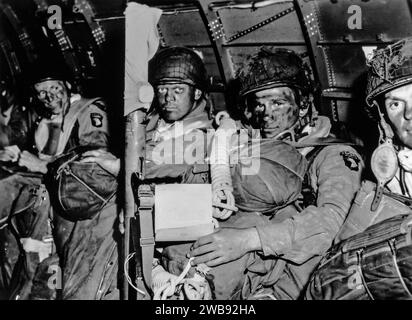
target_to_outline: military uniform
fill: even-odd
[[[0,197],[1,208],[0,217],[0,237],[2,237],[0,244],[0,261],[2,270],[0,273],[0,292],[4,290],[3,296],[9,295],[8,291],[14,266],[18,259],[19,251],[19,247],[9,225],[7,225],[12,203],[9,199],[15,199],[19,189],[19,181],[24,180],[19,177],[18,170],[13,163],[2,163],[0,171],[2,171],[0,179],[8,180],[0,182],[5,188],[11,188],[11,194],[4,189]],[[8,110],[0,115],[0,152],[2,147],[13,146],[17,146],[21,150],[29,148],[32,144],[33,115],[25,106],[15,105]],[[10,173],[14,172],[14,176]]]
[[[284,142],[266,139],[254,142],[259,144],[259,154],[253,155],[255,163],[259,162],[258,169],[254,175],[243,175],[243,170],[249,166],[249,159],[239,159],[238,163],[232,165],[230,170],[233,187],[233,195],[239,211],[234,213],[227,219],[219,222],[219,228],[250,228],[255,227],[261,235],[266,233],[266,241],[271,231],[266,232],[267,227],[284,218],[287,214],[284,208],[293,203],[299,196],[307,163],[302,155],[293,147]],[[212,298],[220,300],[247,299],[265,284],[271,283],[276,275],[274,270],[280,269],[277,259],[274,259],[264,251],[249,253],[238,259],[212,268],[206,275],[212,289]],[[188,261],[187,255],[190,251],[191,243],[171,246],[165,249],[162,254],[162,262],[166,269],[177,276],[182,272]]]
[[[306,175],[306,180],[304,194],[308,192],[314,195],[311,200],[309,196],[302,199],[303,209],[289,208],[289,217],[280,222],[258,228],[264,254],[277,256],[286,261],[284,269],[279,275],[278,279],[269,290],[276,299],[295,299],[301,297],[302,293],[308,282],[310,276],[324,253],[328,249],[343,223],[348,213],[354,197],[360,186],[364,165],[361,157],[357,151],[349,145],[339,144],[320,146],[315,144],[329,135],[330,122],[328,118],[319,116],[311,133],[297,142],[298,150],[309,158],[310,163]],[[313,147],[303,147],[299,148],[299,144],[309,145],[313,143]]]
[[[354,196],[360,185],[364,165],[360,155],[351,146],[342,144],[328,145],[319,141],[329,136],[330,126],[329,118],[319,117],[314,126],[306,129],[311,132],[295,144],[305,146],[297,149],[309,158],[311,153],[315,152],[315,156],[309,160],[307,171],[297,160],[295,147],[284,148],[277,153],[288,159],[285,163],[294,172],[301,172],[298,176],[305,177],[305,187],[316,196],[311,204],[299,194],[302,186],[293,184],[297,177],[286,175],[281,168],[273,167],[271,172],[260,173],[255,177],[248,177],[241,185],[247,181],[254,186],[248,191],[234,190],[236,203],[240,210],[226,221],[220,223],[220,227],[250,228],[255,227],[258,232],[262,246],[262,251],[248,254],[235,261],[213,268],[210,273],[214,297],[218,299],[251,299],[267,296],[277,299],[296,299],[301,297],[312,273],[324,253],[329,247],[346,217]],[[171,247],[163,252],[163,262],[168,271],[176,275],[181,273],[187,262],[186,256],[190,249],[190,244]],[[258,187],[258,181],[253,182],[260,174],[273,177],[273,196],[278,198],[267,200],[264,191]],[[272,214],[261,214],[268,209],[267,203],[272,207]],[[252,130],[252,136],[258,137],[260,132]],[[232,179],[236,180],[235,173],[232,167]],[[304,202],[303,208],[296,204]],[[241,194],[248,194],[245,198],[240,197]]]
[[[52,159],[76,146],[83,145],[89,145],[101,147],[108,147],[108,129],[107,118],[102,102],[83,99],[78,95],[72,95],[71,100],[71,105],[65,117],[53,117],[49,119],[44,118],[38,121],[34,136],[35,146],[39,153],[39,158]],[[52,232],[50,223],[53,224],[55,242],[58,255],[62,256],[65,243],[75,227],[74,223],[56,216],[56,212],[51,212],[49,193],[40,179],[37,189],[37,198],[39,202],[36,207],[36,217],[28,231],[19,230],[23,241],[23,248],[26,253],[26,260],[31,259],[29,276],[21,278],[24,273],[16,271],[16,279],[12,297],[17,299],[38,298],[50,298],[55,296],[55,290],[43,290],[40,296],[29,296],[32,289],[32,281],[39,263],[47,264],[51,261],[56,262],[55,258],[47,258],[52,253],[51,242]],[[32,188],[36,186],[29,182],[26,186]],[[44,255],[46,246],[49,254]],[[47,282],[39,285],[46,286]],[[35,289],[37,294],[41,291]],[[32,257],[38,255],[37,259]]]
[[[118,236],[115,231],[115,222],[118,216],[115,196],[101,211],[90,219],[76,221],[66,220],[64,214],[55,218],[55,236],[62,269],[62,299],[104,299],[105,295],[118,296],[117,285],[117,269],[118,259],[117,246]],[[109,149],[109,126],[104,104],[99,100],[91,102],[76,96],[70,108],[74,112],[68,112],[64,118],[63,127],[63,133],[66,126],[74,125],[70,136],[60,136],[57,152],[64,149],[64,153],[78,146],[88,146]],[[43,127],[47,130],[51,127],[49,122],[44,122]],[[39,138],[36,143],[44,143],[46,149],[47,144]],[[65,148],[60,147],[67,140]],[[88,103],[87,109],[81,106]],[[57,210],[54,215],[60,215]],[[75,110],[80,110],[78,114]]]
[[[329,247],[346,217],[356,192],[360,185],[364,165],[360,155],[351,146],[333,138],[330,133],[331,125],[329,119],[318,115],[311,98],[313,87],[308,68],[297,54],[290,50],[262,48],[239,72],[240,94],[244,102],[244,114],[250,113],[252,117],[248,116],[244,123],[254,128],[257,135],[266,130],[264,117],[270,119],[271,114],[260,115],[257,111],[262,107],[255,103],[264,103],[264,110],[280,108],[284,104],[298,109],[298,118],[295,123],[288,123],[289,128],[274,135],[273,139],[280,139],[293,145],[306,157],[309,163],[303,184],[302,196],[300,200],[285,208],[272,222],[257,228],[262,246],[262,251],[265,256],[275,256],[278,260],[269,281],[260,284],[260,294],[257,286],[245,298],[257,298],[263,294],[275,299],[296,299],[302,296],[310,276],[323,254]],[[255,94],[263,90],[268,90],[266,94],[280,95],[276,89],[286,88],[291,90],[295,99],[277,103],[281,106],[271,106],[264,100],[257,101]],[[277,120],[275,112],[272,122]]]
[[[401,142],[401,137],[394,134],[395,129],[403,133],[397,122],[387,124],[389,108],[385,109],[383,94],[412,83],[412,38],[400,41],[383,49],[376,50],[368,63],[369,67],[366,98],[368,114],[377,122],[381,134],[379,144],[371,158],[371,168],[376,178],[376,182],[364,181],[354,201],[349,214],[335,240],[334,246],[329,249],[311,278],[306,295],[307,299],[369,300],[374,299],[411,299],[412,257],[411,234],[412,236],[411,209],[412,172],[411,151],[405,143]],[[402,98],[404,110],[395,109],[406,124],[411,120],[404,115],[412,106],[410,100]],[[410,96],[410,90],[405,93]]]
[[[187,115],[184,119],[167,124],[155,113],[150,116],[150,120],[147,126],[146,143],[146,179],[159,179],[166,178],[179,180],[191,169],[193,164],[199,164],[198,169],[203,168],[208,172],[208,167],[204,165],[209,143],[207,140],[206,131],[212,128],[211,121],[205,111],[206,101],[202,101],[198,107]],[[194,158],[187,159],[187,154],[192,154]],[[196,137],[195,143],[187,137]],[[194,154],[198,150],[200,150],[200,154]],[[197,145],[202,148],[197,150]]]

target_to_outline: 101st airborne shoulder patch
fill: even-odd
[[[103,123],[103,115],[99,113],[91,113],[90,116],[92,125],[95,127],[102,127]]]
[[[340,154],[343,158],[345,164],[350,170],[357,171],[359,170],[359,165],[360,161],[359,157],[355,154],[351,152],[347,151],[342,151]]]

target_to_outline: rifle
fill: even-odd
[[[146,287],[143,282],[143,277],[141,265],[140,266],[141,257],[137,235],[142,233],[138,228],[136,217],[136,204],[133,192],[132,183],[132,178],[135,174],[141,182],[144,176],[145,134],[145,126],[144,121],[146,117],[146,110],[139,109],[126,116],[125,135],[125,161],[124,165],[125,171],[125,193],[124,214],[125,220],[124,259],[129,256],[130,247],[131,225],[133,226],[133,247],[136,248],[135,256],[136,266],[136,286],[143,292],[137,291],[137,298],[140,300],[149,297]],[[124,280],[124,297],[128,298],[128,274],[126,274]],[[128,272],[127,267],[124,272]]]
[[[139,224],[136,220],[136,206],[132,186],[132,176],[137,175],[139,181],[143,181],[144,175],[145,141],[145,117],[154,96],[153,89],[148,82],[148,62],[156,52],[159,42],[156,33],[156,26],[162,12],[160,9],[150,7],[133,2],[128,2],[125,14],[125,43],[126,47],[125,70],[124,110],[125,122],[125,154],[124,169],[125,177],[124,184],[125,188],[124,209],[125,227],[123,253],[126,262],[130,260],[129,251],[130,247],[131,225],[133,225],[133,244],[136,250],[136,287],[131,283],[138,293],[136,299],[150,299],[147,289],[143,282],[143,270],[141,265],[140,244],[145,245],[137,235],[138,233],[142,239],[144,229],[140,227],[141,216],[139,213]],[[130,277],[125,262],[125,275],[123,283],[123,298],[128,299],[128,293]],[[141,202],[138,209],[144,209]]]

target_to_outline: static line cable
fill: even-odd
[[[220,112],[216,117],[219,128],[217,129],[213,138],[210,160],[210,165],[214,208],[213,217],[218,219],[225,220],[229,218],[232,214],[234,212],[238,210],[235,204],[230,168],[230,151],[231,139],[237,130],[235,121],[225,112]]]

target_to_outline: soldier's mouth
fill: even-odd
[[[163,107],[163,110],[168,111],[174,111],[178,109],[175,105],[167,105]]]
[[[277,123],[271,122],[270,123],[266,122],[263,127],[263,130],[266,131],[273,132],[271,131],[279,130],[279,125]]]

